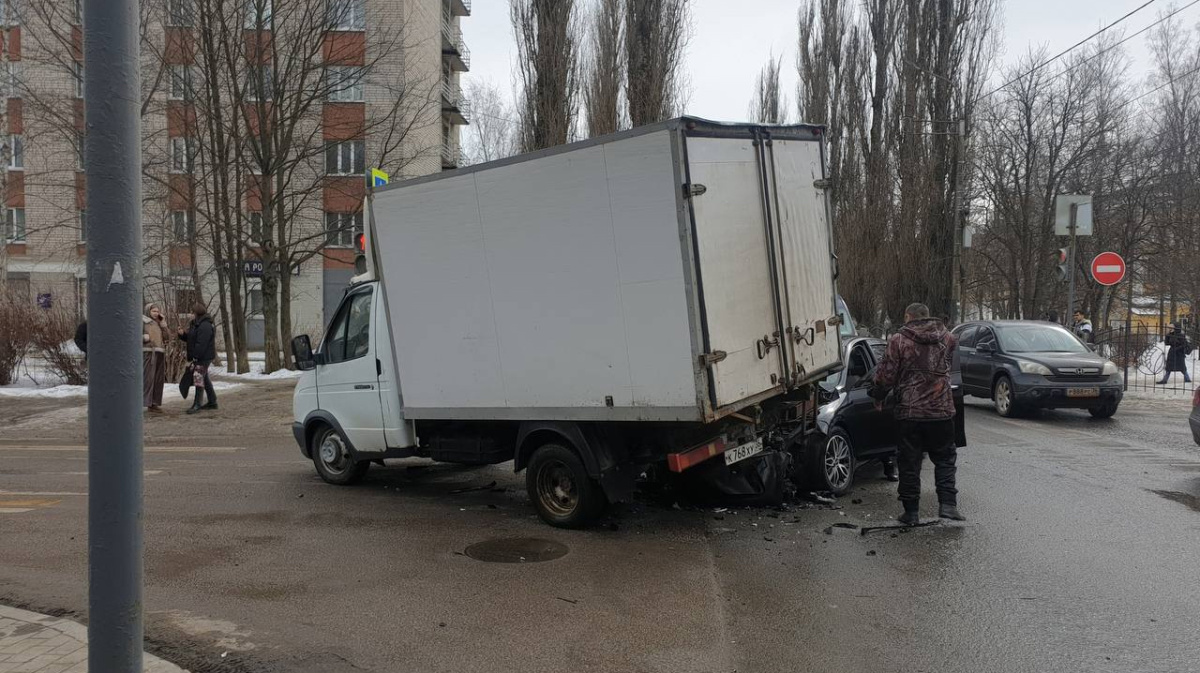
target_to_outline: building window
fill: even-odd
[[[363,216],[362,212],[354,213],[344,213],[326,212],[325,217],[326,223],[327,245],[333,247],[350,247],[354,245],[355,235],[363,232]]]
[[[75,94],[75,98],[84,98],[84,64],[78,60],[74,62]]]
[[[171,215],[173,236],[176,243],[187,244],[195,237],[195,215],[194,211],[172,211]]]
[[[364,100],[364,68],[352,66],[329,66],[327,70],[329,93],[328,100],[335,102],[360,102]]]
[[[75,145],[77,160],[77,170],[81,172],[86,170],[86,138],[84,134],[78,131],[76,135]]]
[[[186,65],[171,65],[169,69],[170,81],[169,98],[175,100],[181,100],[190,101],[193,97],[193,67]]]
[[[25,208],[7,208],[4,226],[4,238],[6,242],[14,242],[23,243],[26,239],[26,229]]]
[[[365,166],[364,153],[364,142],[360,140],[328,143],[326,147],[326,173],[332,175],[360,175],[364,173]]]
[[[194,4],[193,0],[168,0],[167,7],[167,25],[178,27],[191,27],[194,23]]]
[[[9,155],[8,170],[23,170],[24,166],[24,155],[23,136],[15,134],[10,136],[9,147]]]
[[[365,30],[365,0],[328,0],[329,24],[332,30],[353,31],[360,31]]]
[[[249,222],[250,238],[254,244],[261,244],[263,236],[263,214],[259,211],[252,211],[247,214],[247,218]]]
[[[77,312],[77,319],[83,320],[87,314],[87,277],[83,278],[76,278],[75,284],[77,304],[76,308]]]
[[[193,171],[194,150],[190,138],[178,137],[174,137],[170,139],[169,152],[169,168],[171,173],[189,173]]]
[[[263,295],[261,287],[257,287],[249,289],[248,296],[248,302],[249,314],[253,316],[259,316],[263,314]]]
[[[31,288],[30,277],[28,273],[8,272],[4,285],[0,285],[0,297],[6,292],[10,298],[25,303],[31,302]]]
[[[20,86],[21,66],[21,61],[7,61],[7,70],[4,85],[5,93],[8,98],[21,98]]]
[[[82,25],[83,16],[82,5],[82,0],[73,0],[72,5],[72,15],[71,20],[74,25]]]
[[[79,224],[79,242],[83,243],[87,241],[87,225],[86,210],[82,208],[79,212],[78,220]]]
[[[271,30],[272,5],[272,0],[247,0],[246,4],[245,29]]]
[[[260,66],[250,66],[246,67],[244,89],[247,101],[268,101],[273,100],[274,86],[272,65],[262,65]]]

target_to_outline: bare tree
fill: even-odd
[[[678,113],[683,101],[685,85],[683,66],[683,57],[691,32],[689,0],[628,0],[626,11],[625,44],[627,63],[626,95],[632,126],[640,126],[669,118]]]
[[[768,124],[778,124],[786,122],[788,104],[786,95],[782,91],[780,83],[780,74],[782,66],[782,57],[777,58],[772,55],[760,73],[756,81],[754,96],[749,109],[749,115],[752,120]]]
[[[518,50],[518,72],[521,85],[518,98],[518,113],[521,120],[521,145],[523,150],[530,151],[567,143],[571,138],[578,112],[580,23],[575,0],[510,0],[510,15]]]
[[[464,156],[468,164],[482,163],[510,156],[518,152],[518,124],[513,110],[498,87],[491,83],[474,80],[467,85],[467,98],[472,101],[473,119],[463,138]]]
[[[590,21],[588,40],[589,51],[584,92],[584,103],[589,136],[593,137],[616,132],[622,127],[622,87],[625,75],[624,28],[624,0],[598,0]]]

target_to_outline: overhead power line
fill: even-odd
[[[1008,81],[996,88],[980,96],[976,101],[981,100],[990,96],[1042,69],[1083,45],[1133,16],[1158,0],[1149,0],[1118,19],[1081,40],[1070,47],[1037,65],[1028,71]]]

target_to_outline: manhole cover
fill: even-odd
[[[535,538],[499,538],[476,543],[466,548],[465,555],[480,561],[496,563],[530,563],[550,561],[565,556],[569,550],[567,546],[557,542]]]

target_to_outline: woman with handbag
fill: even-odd
[[[187,328],[178,330],[178,337],[187,343],[187,354],[193,374],[193,384],[195,391],[192,406],[185,413],[194,414],[204,409],[218,409],[214,387],[208,375],[208,368],[216,358],[215,337],[215,328],[204,304],[197,302],[192,309],[193,318]],[[202,400],[206,393],[208,401],[205,405]]]
[[[154,303],[146,304],[143,319],[143,381],[144,405],[149,412],[162,413],[163,390],[166,378],[165,351],[166,329],[165,318],[159,308]]]
[[[1175,322],[1171,333],[1166,337],[1165,342],[1168,349],[1166,360],[1166,370],[1163,379],[1157,383],[1164,386],[1170,379],[1173,372],[1182,372],[1185,384],[1191,382],[1190,376],[1187,365],[1187,357],[1193,349],[1179,322]]]

